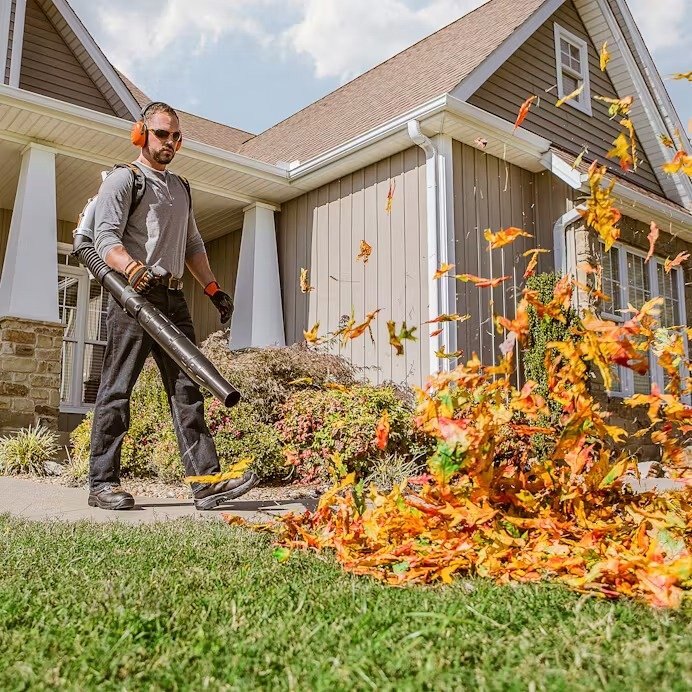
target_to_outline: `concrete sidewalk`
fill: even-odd
[[[288,512],[300,513],[315,506],[318,501],[310,497],[287,500],[257,500],[242,498],[221,506],[214,511],[200,512],[195,509],[191,501],[172,498],[157,498],[135,497],[135,509],[119,512],[103,510],[87,506],[87,490],[83,488],[72,488],[20,478],[0,477],[0,514],[4,513],[30,520],[54,520],[73,521],[86,520],[100,522],[116,521],[129,524],[150,523],[188,517],[198,519],[220,519],[221,513],[232,513],[252,522],[266,522]]]

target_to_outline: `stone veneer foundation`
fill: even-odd
[[[42,322],[11,317],[0,318],[0,433],[12,432],[20,428],[40,423],[56,431],[59,411],[61,371],[61,354],[63,327],[58,323]]]

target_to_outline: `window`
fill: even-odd
[[[61,362],[60,410],[67,412],[82,412],[88,410],[95,402],[99,384],[105,350],[106,332],[106,318],[109,296],[95,279],[70,255],[67,246],[60,245],[58,252],[58,297],[59,315],[64,329]]]
[[[586,41],[572,34],[556,23],[554,29],[557,73],[558,98],[563,98],[576,90],[583,84],[584,88],[580,94],[566,103],[591,116],[591,103],[589,77],[588,49]]]
[[[653,257],[645,264],[645,254],[634,249],[618,244],[614,245],[609,253],[605,252],[603,243],[600,243],[600,258],[603,269],[602,282],[602,291],[611,298],[611,302],[604,304],[600,314],[604,317],[619,322],[625,321],[629,316],[623,311],[629,304],[638,309],[647,301],[655,297],[662,297],[664,302],[660,307],[659,321],[662,326],[669,327],[685,324],[684,307],[680,299],[684,289],[682,269],[674,268],[667,274],[664,269],[664,260]],[[654,381],[663,389],[667,383],[662,369],[650,353],[650,368],[648,373],[640,375],[627,368],[620,366],[613,366],[613,387],[609,394],[620,396],[629,396],[635,393],[648,394]]]

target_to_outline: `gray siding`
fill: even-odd
[[[535,247],[552,249],[552,226],[558,215],[556,202],[554,212],[556,216],[540,215],[537,206],[539,182],[535,174],[483,153],[476,148],[454,141],[453,152],[454,220],[456,241],[456,274],[468,273],[486,278],[512,277],[496,288],[478,288],[471,283],[457,282],[457,310],[459,314],[470,314],[471,318],[459,325],[457,335],[459,348],[464,351],[464,360],[476,352],[485,364],[497,361],[502,336],[494,330],[493,317],[497,314],[512,316],[521,293],[525,268],[529,258],[522,257],[522,252]],[[488,227],[494,232],[511,226],[518,227],[533,235],[533,238],[520,238],[504,248],[490,252],[483,234]],[[539,258],[539,271],[553,269],[552,253]]]
[[[19,86],[24,89],[105,113],[117,115],[102,93],[88,74],[35,0],[27,0],[24,39],[23,45]]]
[[[235,231],[205,244],[211,268],[223,290],[233,295],[235,287],[242,231]],[[210,334],[221,328],[218,317],[218,313],[208,297],[204,295],[203,290],[190,273],[186,270],[183,280],[185,294],[193,321],[198,342],[200,342]]]
[[[358,367],[369,366],[365,374],[373,382],[392,380],[420,385],[428,354],[428,326],[420,323],[427,318],[427,281],[425,188],[425,157],[419,148],[413,147],[284,204],[279,219],[278,246],[285,326],[287,343],[303,342],[303,331],[319,321],[321,336],[337,330],[341,319],[354,311],[356,320],[361,321],[368,312],[381,308],[373,324],[374,345],[368,333],[342,347],[338,341],[331,345],[332,351],[348,357]],[[418,327],[419,341],[405,343],[405,355],[397,357],[388,341],[387,320]],[[298,286],[301,266],[308,269],[313,292],[304,295]],[[361,240],[368,242],[374,250],[367,264],[356,260]],[[390,181],[397,182],[391,214],[386,214],[386,202]]]
[[[618,163],[604,157],[621,129],[617,120],[609,120],[607,104],[592,100],[593,115],[589,116],[567,104],[559,108],[555,108],[557,79],[555,57],[554,24],[558,24],[588,42],[591,95],[614,97],[616,92],[607,75],[600,71],[598,53],[591,41],[572,1],[568,0],[468,101],[513,123],[523,100],[534,94],[540,96],[540,107],[533,106],[523,124],[526,129],[549,139],[559,148],[576,155],[587,145],[589,151],[585,160],[598,159],[616,173],[657,194],[664,194],[643,151],[639,148],[640,163],[636,172],[622,173]]]

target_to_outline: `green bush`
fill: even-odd
[[[45,475],[44,462],[54,460],[60,448],[58,444],[58,434],[44,427],[40,426],[21,429],[18,433],[0,438],[0,473],[8,475],[27,473],[39,475]]]
[[[297,475],[305,479],[326,478],[333,465],[336,453],[344,471],[354,471],[364,477],[389,454],[408,459],[423,458],[432,450],[431,441],[414,429],[411,406],[403,401],[395,388],[363,385],[342,391],[333,389],[296,392],[288,399],[281,409],[281,419],[275,424],[285,448]],[[389,413],[390,429],[388,444],[383,451],[376,447],[376,427],[384,409]]]

